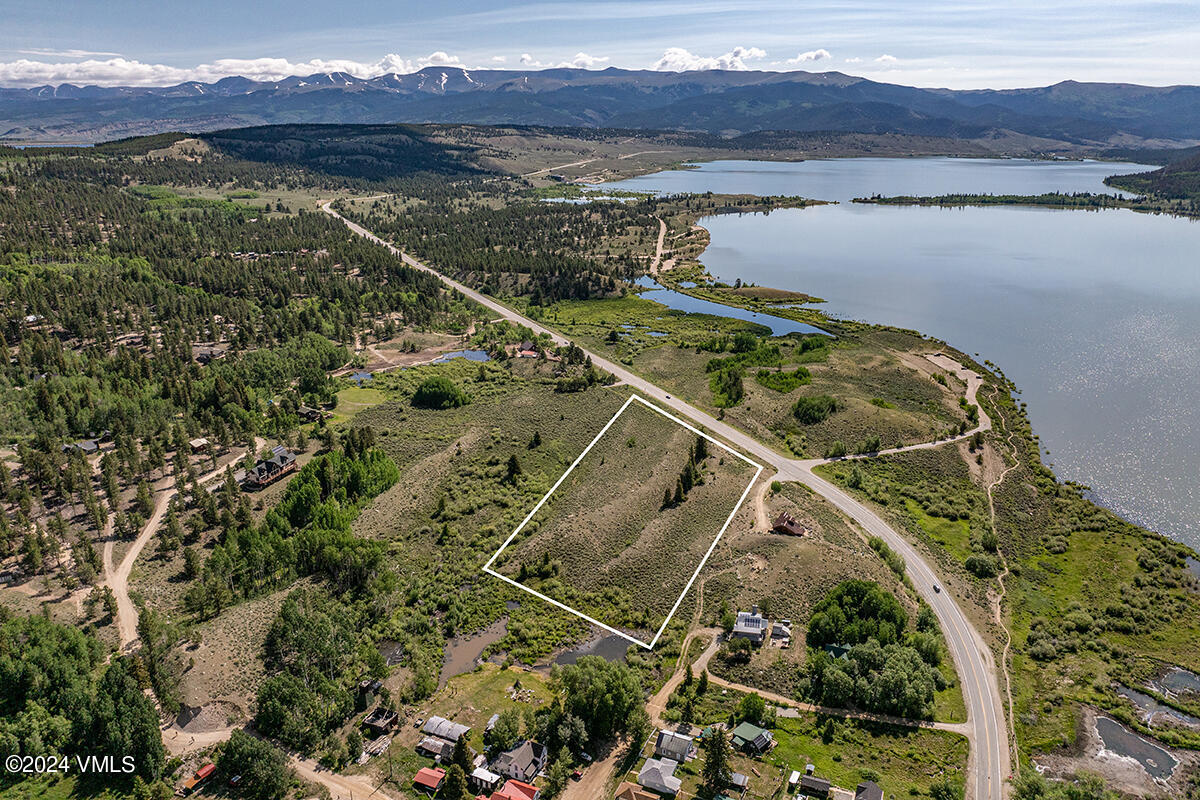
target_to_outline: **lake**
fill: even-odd
[[[1115,209],[1093,211],[1011,207],[931,208],[867,206],[847,202],[853,197],[883,194],[1113,192],[1101,183],[1105,175],[1154,169],[1147,165],[1007,159],[871,158],[797,162],[718,162],[616,182],[611,188],[666,193],[711,191],[765,195],[790,194],[840,202],[836,205],[705,218],[712,242],[701,260],[715,277],[805,292],[828,300],[822,308],[831,315],[916,329],[997,364],[1016,384],[1057,475],[1090,486],[1095,499],[1131,520],[1200,548],[1200,367],[1200,223]]]

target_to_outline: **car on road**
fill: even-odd
[[[941,589],[940,585],[934,583],[933,588],[935,593],[941,593]]]

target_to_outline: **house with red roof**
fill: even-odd
[[[446,772],[440,768],[432,768],[426,767],[419,770],[414,777],[413,781],[414,785],[427,791],[431,796],[439,790],[445,780]]]
[[[509,779],[500,790],[491,795],[490,800],[540,800],[540,789],[533,785],[521,781]]]

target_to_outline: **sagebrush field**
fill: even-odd
[[[499,551],[491,568],[528,588],[609,624],[621,619],[636,621],[634,627],[654,632],[662,625],[754,479],[758,467],[641,402],[630,402],[508,544]]]

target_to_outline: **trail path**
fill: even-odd
[[[1014,723],[1015,711],[1011,688],[1011,676],[1009,669],[1012,641],[1012,634],[1003,617],[1003,605],[1006,594],[1005,579],[1010,575],[1010,569],[1002,552],[998,548],[997,553],[1001,558],[1004,570],[997,576],[998,592],[994,594],[993,615],[997,626],[1004,632],[1005,640],[1002,655],[1001,668],[1005,684],[1011,754],[1014,771],[1019,771],[1020,758]],[[994,501],[994,490],[1000,486],[1008,475],[1020,465],[1013,439],[1016,431],[1011,431],[1007,439],[1013,461],[987,488],[987,492],[991,527],[994,534],[996,525],[996,517]]]
[[[771,521],[767,512],[766,497],[773,482],[778,479],[778,473],[767,476],[762,476],[754,495],[756,528],[760,531],[771,531]]]
[[[778,471],[778,479],[803,482],[860,525],[868,535],[878,536],[905,560],[914,589],[929,604],[939,622],[961,682],[968,713],[967,736],[971,744],[966,792],[968,800],[1003,800],[1006,781],[1011,774],[1005,711],[1000,695],[994,661],[990,649],[948,591],[942,590],[937,574],[913,545],[874,511],[836,485],[816,474],[813,469],[826,461],[819,459],[801,461],[786,457],[746,433],[671,394],[619,364],[584,349],[595,365],[659,404],[683,416]],[[420,262],[332,209],[332,200],[321,206],[323,210],[346,224],[354,232],[385,247],[409,266],[437,276],[447,285],[508,320],[549,336],[559,346],[569,341],[560,334]],[[968,401],[973,401],[983,379],[941,354],[931,357],[935,364],[946,364],[966,380]],[[981,408],[977,428],[943,441],[908,446],[884,452],[898,452],[934,447],[971,436],[975,431],[991,429],[991,421]]]

